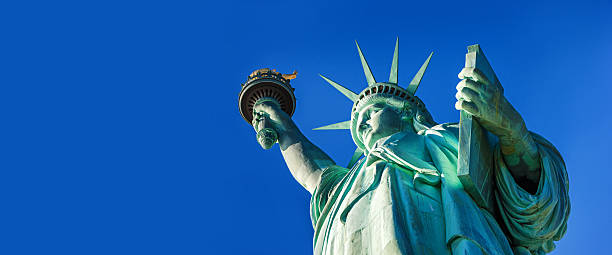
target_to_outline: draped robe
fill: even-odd
[[[568,181],[564,163],[559,153],[548,141],[532,132],[541,160],[541,177],[535,194],[528,193],[517,184],[503,161],[499,147],[496,148],[494,162],[495,196],[497,207],[493,213],[479,207],[465,191],[457,176],[458,128],[456,124],[443,124],[421,131],[418,135],[424,145],[420,153],[410,149],[409,143],[414,143],[415,134],[399,133],[377,141],[373,149],[351,169],[335,166],[324,169],[320,182],[314,192],[311,201],[311,217],[315,231],[313,243],[315,254],[544,254],[554,249],[553,241],[559,240],[565,232],[570,207],[568,195]]]

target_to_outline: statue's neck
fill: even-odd
[[[419,155],[423,156],[427,154],[425,149],[425,136],[418,134],[411,130],[409,131],[402,131],[380,139],[373,143],[372,147],[366,149],[369,151],[375,150],[377,148],[383,146],[400,148],[403,150],[407,150],[418,154]]]

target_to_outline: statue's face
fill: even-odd
[[[357,133],[359,138],[367,148],[372,148],[375,142],[382,138],[386,137],[399,132],[406,126],[402,121],[400,111],[384,103],[376,103],[363,108],[359,113],[358,120]]]

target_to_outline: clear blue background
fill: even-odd
[[[318,77],[319,72],[358,92],[366,85],[353,41],[358,39],[377,79],[387,80],[396,35],[400,38],[400,84],[407,84],[431,50],[436,51],[418,93],[438,122],[458,122],[458,113],[453,106],[457,74],[462,68],[467,45],[480,43],[505,88],[506,95],[523,116],[529,128],[553,142],[564,156],[569,174],[572,208],[567,232],[554,254],[603,254],[609,252],[612,204],[611,131],[612,2],[608,1],[542,2],[404,1],[319,1],[191,1],[49,1],[45,2],[4,1],[0,8],[0,254],[312,254],[312,228],[309,217],[309,194],[292,179],[276,146],[268,152],[259,148],[253,129],[238,115],[237,94],[247,75],[257,68],[270,67],[286,73],[298,70],[298,78],[292,82],[298,99],[294,120],[308,137],[341,164],[346,164],[354,147],[347,131],[314,131],[310,129],[349,118],[350,102]]]

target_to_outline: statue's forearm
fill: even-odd
[[[489,105],[488,111],[484,111],[487,117],[482,119],[482,123],[486,125],[488,130],[499,137],[500,146],[504,161],[518,184],[525,189],[531,192],[535,192],[539,183],[540,173],[540,158],[537,146],[531,135],[527,129],[524,121],[521,116],[508,101],[505,97],[501,97],[498,104]]]
[[[273,129],[278,136],[278,142],[283,156],[289,169],[296,180],[305,188],[310,192],[313,193],[320,180],[322,170],[334,164],[330,157],[312,143],[302,134],[289,115],[282,111],[277,103],[269,101],[264,101],[254,106],[254,113],[256,117],[253,121],[253,126],[256,132],[266,129]]]
[[[280,146],[281,152],[289,169],[296,180],[311,193],[313,193],[320,180],[322,170],[336,163],[319,148],[310,142],[299,130],[295,129],[281,134],[278,141]]]
[[[523,183],[525,185],[520,185],[528,190],[533,191],[537,186],[539,182],[540,172],[540,158],[537,146],[533,138],[523,124],[520,130],[511,135],[505,136],[499,136],[500,140],[500,146],[504,161],[514,177],[519,183]]]

